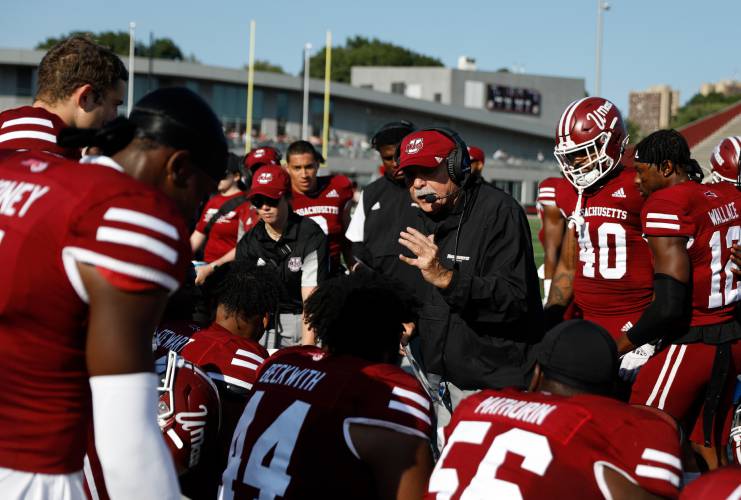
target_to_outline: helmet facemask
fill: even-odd
[[[559,142],[554,150],[554,154],[561,168],[564,175],[577,190],[584,190],[593,185],[609,173],[619,162],[625,142],[622,146],[620,155],[616,161],[607,154],[607,149],[613,133],[605,131],[589,141],[579,144],[568,141]],[[576,166],[575,161],[580,158],[586,159]]]

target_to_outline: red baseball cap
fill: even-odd
[[[448,155],[455,148],[455,144],[451,139],[439,132],[432,130],[422,130],[410,134],[404,137],[400,145],[399,170],[412,166],[431,168],[437,167]]]
[[[263,165],[280,165],[281,155],[275,148],[269,147],[262,147],[251,150],[249,154],[245,158],[244,162],[245,168],[253,171]]]
[[[290,188],[290,181],[288,176],[282,167],[275,165],[263,165],[255,171],[253,177],[249,194],[250,199],[257,195],[261,195],[273,199],[277,200],[284,196]]]
[[[475,146],[468,146],[468,151],[471,161],[479,161],[483,163],[485,160],[485,154],[482,149]]]

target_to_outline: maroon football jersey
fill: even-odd
[[[361,461],[350,439],[348,429],[351,424],[378,426],[427,439],[431,429],[430,402],[417,381],[397,367],[389,364],[375,364],[350,356],[333,356],[313,347],[291,347],[277,352],[259,369],[258,378],[233,437],[228,465],[223,475],[221,496],[224,500],[235,498],[348,498],[359,499],[376,497],[372,474],[368,467]]]
[[[57,145],[57,136],[60,131],[67,126],[59,116],[42,108],[29,106],[24,106],[18,108],[6,110],[0,114],[0,149],[24,150],[33,151],[45,151],[77,160],[81,155],[78,149],[63,148]]]
[[[164,195],[111,166],[77,164],[42,152],[0,152],[0,260],[6,264],[0,268],[0,349],[3,353],[3,369],[0,376],[0,466],[25,471],[52,474],[72,473],[82,468],[90,406],[90,393],[85,356],[88,293],[78,273],[77,263],[93,264],[114,286],[125,286],[124,290],[162,287],[173,292],[184,279],[190,255],[187,231],[176,206]]]
[[[741,208],[741,193],[731,183],[703,184],[688,181],[681,184],[658,190],[649,196],[642,210],[643,231],[646,236],[679,236],[688,238],[687,247],[692,269],[692,326],[718,324],[731,320],[739,297],[738,282],[731,270],[733,264],[730,260],[731,246],[741,240],[741,219],[738,212]]]
[[[204,250],[204,261],[212,262],[218,259],[231,250],[235,248],[238,240],[240,220],[244,219],[250,212],[251,204],[246,200],[241,204],[220,217],[211,227]],[[210,199],[204,207],[200,218],[196,226],[197,231],[205,234],[205,229],[211,219],[219,210],[224,203],[239,196],[246,196],[240,192],[230,196],[224,196],[218,193]]]
[[[341,257],[342,243],[344,239],[344,229],[342,225],[342,214],[347,204],[351,202],[353,197],[353,191],[350,179],[342,175],[331,175],[317,178],[318,185],[316,194],[308,195],[293,191],[292,207],[297,214],[309,217],[315,221],[328,236],[331,269],[335,270],[339,268]]]
[[[635,170],[624,168],[593,193],[585,193],[582,200],[581,213],[584,220],[578,231],[579,252],[574,285],[574,299],[577,306],[583,311],[585,319],[592,317],[629,316],[644,310],[653,298],[653,271],[651,255],[646,243],[642,236],[640,214],[644,201],[634,183]],[[573,189],[560,189],[557,193],[557,204],[566,218],[570,217],[575,209],[578,193]]]
[[[741,466],[735,465],[729,465],[703,474],[700,478],[696,479],[683,489],[679,498],[682,500],[705,500],[714,499],[737,500],[741,497]]]
[[[682,471],[678,433],[668,421],[647,410],[595,395],[580,395],[569,397],[505,390],[501,391],[485,390],[464,400],[455,411],[450,424],[445,429],[446,444],[430,479],[426,498],[609,498],[604,489],[603,472],[605,468],[613,469],[651,493],[664,497],[677,497]]]
[[[544,230],[543,221],[544,207],[549,206],[553,206],[558,207],[557,202],[557,191],[565,189],[568,190],[574,190],[569,182],[562,177],[549,177],[540,182],[538,188],[538,192],[536,200],[536,205],[537,213],[541,223],[541,227],[538,233],[538,238],[541,244],[544,245]]]

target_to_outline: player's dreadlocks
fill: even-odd
[[[272,270],[262,267],[255,267],[240,263],[233,262],[228,272],[216,289],[217,303],[225,308],[228,313],[238,315],[244,318],[249,318],[277,312],[282,286],[276,273]]]
[[[398,352],[402,323],[416,320],[417,301],[398,281],[373,273],[354,273],[349,276],[342,276],[323,282],[306,301],[304,308],[306,320],[324,346],[333,354],[348,354],[357,356],[367,360],[379,362],[392,360]]]
[[[704,176],[703,172],[698,162],[690,157],[690,150],[686,140],[680,133],[672,129],[670,130],[659,130],[645,137],[636,147],[636,159],[641,162],[659,166],[665,161],[670,161],[675,165],[684,170],[693,181],[701,182]]]

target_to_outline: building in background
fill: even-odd
[[[715,83],[703,83],[700,88],[700,95],[706,96],[712,93],[717,93],[726,96],[738,95],[741,94],[741,82],[734,80],[722,80]]]
[[[554,130],[561,111],[569,102],[584,95],[584,80],[537,77],[526,75],[440,69],[450,88],[438,101],[409,97],[410,91],[390,93],[333,82],[331,88],[329,151],[327,165],[330,171],[344,173],[356,179],[361,186],[377,175],[379,162],[378,154],[370,148],[369,138],[384,123],[405,119],[421,127],[447,127],[457,130],[464,140],[483,149],[486,153],[484,176],[525,204],[533,204],[538,182],[546,177],[557,175],[558,169],[552,154]],[[247,71],[170,60],[135,58],[134,100],[138,100],[146,93],[159,87],[184,86],[195,91],[208,101],[221,119],[235,153],[244,153]],[[256,71],[255,76],[252,142],[254,146],[271,145],[283,151],[291,141],[301,137],[302,109],[302,77]],[[0,49],[0,111],[32,102],[37,76],[37,67],[45,52],[20,49]],[[317,145],[321,144],[324,81],[311,79],[309,86],[309,116],[310,140]],[[512,89],[532,89],[543,96],[542,107],[535,110],[533,104],[526,105],[517,100],[508,100],[502,105],[488,94],[487,88],[496,86]],[[465,57],[466,68],[476,63]],[[395,72],[412,70],[407,68],[395,68]],[[419,87],[419,96],[428,90]]]
[[[562,112],[571,101],[586,96],[584,79],[533,75],[506,71],[476,71],[475,60],[462,56],[458,62],[458,69],[439,67],[377,67],[373,66],[353,67],[351,73],[351,84],[357,87],[455,106],[499,116],[525,120],[554,129]]]
[[[642,135],[645,136],[657,130],[668,128],[672,118],[676,115],[679,108],[679,91],[673,89],[668,85],[657,85],[640,92],[631,92],[629,96],[629,120],[639,127]]]

